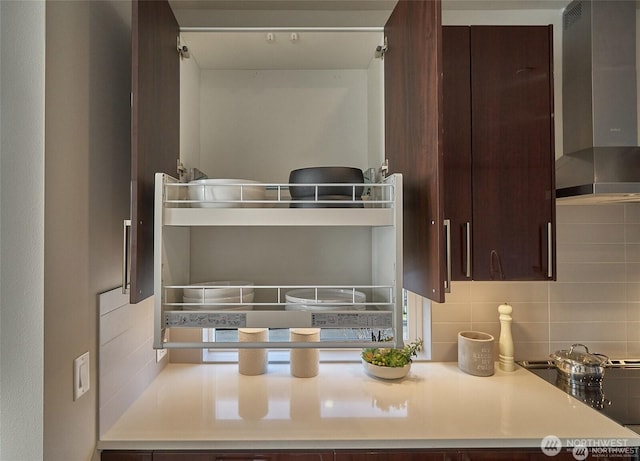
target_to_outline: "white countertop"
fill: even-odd
[[[313,378],[296,378],[290,375],[288,364],[269,364],[268,373],[258,376],[243,376],[238,373],[237,364],[169,364],[142,395],[100,439],[98,449],[222,449],[429,448],[538,447],[543,436],[554,435],[562,439],[625,439],[625,444],[640,446],[639,435],[621,426],[522,368],[510,373],[497,370],[495,376],[482,378],[462,373],[455,363],[415,363],[407,377],[401,381],[389,382],[368,377],[360,363],[321,363],[319,374]]]

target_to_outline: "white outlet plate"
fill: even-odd
[[[161,361],[166,355],[167,353],[167,349],[157,349],[156,352],[156,361],[157,363]]]
[[[78,357],[74,361],[73,386],[74,401],[78,399],[90,389],[90,356],[88,350],[87,352]]]

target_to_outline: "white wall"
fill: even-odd
[[[290,170],[309,166],[338,165],[356,166],[366,170],[368,166],[367,102],[367,70],[202,70],[201,75],[200,108],[201,168],[212,178],[240,178],[271,182],[287,182]]]
[[[43,2],[1,1],[0,9],[0,212],[0,459],[6,461],[43,459],[43,349],[44,311],[43,271],[44,229],[44,122],[45,6]]]
[[[109,1],[51,1],[46,3],[46,45],[45,266],[45,313],[44,336],[45,355],[44,394],[44,451],[47,460],[87,460],[93,456],[97,436],[98,294],[121,284],[122,222],[129,217],[130,161],[130,83],[131,67],[130,20],[131,8],[130,1]],[[73,359],[87,351],[91,354],[91,390],[74,403],[72,389]]]

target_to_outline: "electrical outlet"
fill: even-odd
[[[90,389],[90,356],[88,350],[87,352],[78,357],[74,361],[73,386],[73,400],[75,401]]]
[[[156,352],[156,361],[157,363],[161,361],[166,355],[167,353],[167,349],[157,349]]]

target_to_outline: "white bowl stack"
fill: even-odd
[[[350,289],[327,289],[323,288],[315,289],[311,288],[309,289],[299,289],[288,291],[285,295],[286,303],[285,310],[301,310],[326,311],[365,310],[365,305],[360,304],[366,302],[366,295],[359,291],[354,291]]]
[[[264,206],[260,203],[250,201],[256,201],[265,200],[266,192],[266,187],[257,181],[242,179],[203,179],[190,182],[188,187],[189,199],[196,201],[191,206],[204,208],[257,207]]]
[[[249,303],[253,303],[254,295],[253,282],[243,281],[212,281],[193,284],[191,288],[183,288],[183,310],[249,310],[253,308]]]

